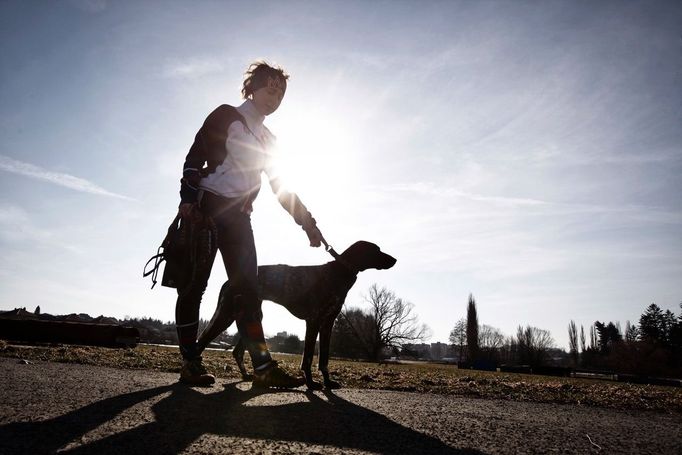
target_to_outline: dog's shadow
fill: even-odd
[[[259,404],[260,391],[242,390],[234,383],[224,385],[224,391],[206,394],[178,384],[144,390],[102,400],[58,417],[40,422],[14,423],[0,427],[0,442],[9,450],[15,449],[19,453],[52,453],[75,441],[81,445],[64,453],[130,454],[139,453],[179,453],[205,434],[261,440],[296,442],[379,453],[425,453],[467,454],[482,453],[474,450],[457,450],[432,437],[403,426],[376,412],[357,405],[331,393],[320,395],[300,391],[268,392],[300,394],[293,404],[290,396],[282,400],[270,396],[266,405]],[[82,438],[90,431],[110,421],[130,407],[169,392],[171,393],[152,406],[154,420],[91,442]],[[205,448],[209,452],[220,450]]]

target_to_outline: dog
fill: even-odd
[[[268,300],[283,306],[294,316],[306,321],[306,331],[301,369],[305,376],[307,388],[320,389],[321,385],[312,378],[312,366],[315,344],[319,333],[319,369],[322,374],[325,389],[339,388],[340,384],[330,378],[328,367],[330,342],[333,325],[344,304],[347,294],[356,281],[359,272],[369,269],[383,270],[391,268],[398,260],[381,251],[377,245],[366,241],[357,241],[341,254],[336,256],[335,260],[322,265],[308,266],[266,265],[258,267],[258,288],[260,300]],[[229,281],[222,286],[219,296],[217,309],[207,329],[203,331],[198,340],[198,349],[203,350],[210,341],[234,322],[236,310],[233,303],[227,298],[229,285]],[[244,379],[249,378],[243,362],[245,347],[244,343],[240,338],[233,350],[233,356]]]

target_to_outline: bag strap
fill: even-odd
[[[151,275],[152,284],[151,289],[153,289],[157,282],[157,277],[160,266],[166,260],[165,255],[165,249],[168,245],[169,240],[173,230],[177,228],[181,215],[177,214],[167,231],[167,234],[162,243],[157,250],[157,254],[153,256],[148,260],[143,269],[143,278]],[[148,266],[153,260],[154,262],[152,270],[147,270]]]
[[[143,272],[143,277],[151,276],[152,284],[151,288],[152,290],[157,282],[157,277],[160,265],[165,261],[165,253],[161,251],[164,247],[160,246],[157,251],[157,254],[151,257],[147,262],[144,267]],[[148,271],[147,268],[152,261],[155,261],[152,269]]]

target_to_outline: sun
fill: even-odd
[[[274,155],[275,170],[287,190],[297,193],[308,201],[323,200],[327,203],[332,203],[343,196],[343,178],[352,172],[353,163],[348,152],[349,142],[341,124],[330,117],[309,115],[291,115],[291,120],[278,122],[277,138],[277,149]]]

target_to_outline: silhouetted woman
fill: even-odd
[[[212,217],[217,229],[217,246],[222,256],[230,284],[228,296],[239,308],[236,322],[239,333],[246,343],[254,368],[254,385],[278,387],[294,387],[304,384],[304,379],[290,376],[280,369],[271,357],[265,342],[261,321],[260,304],[257,293],[257,258],[250,218],[253,203],[260,189],[261,173],[265,172],[279,201],[306,233],[312,246],[319,247],[322,235],[310,213],[295,194],[285,191],[273,170],[270,151],[275,139],[271,132],[263,125],[264,118],[278,109],[286,92],[288,76],[282,68],[271,66],[263,62],[255,62],[248,67],[241,92],[245,101],[237,107],[222,104],[208,116],[197,134],[184,163],[179,212],[184,219],[190,219],[199,213]],[[210,385],[216,380],[203,366],[197,341],[200,302],[208,281],[208,272],[205,277],[200,277],[179,295],[176,306],[176,323],[183,363],[180,376],[182,382],[194,385]]]

